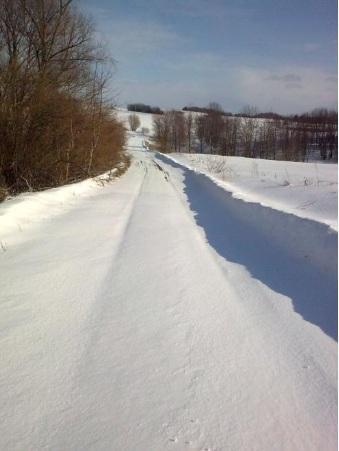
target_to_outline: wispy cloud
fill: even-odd
[[[280,75],[276,74],[271,74],[264,80],[271,81],[275,81],[288,83],[299,82],[301,81],[301,77],[299,75],[291,73],[287,73],[289,74]]]
[[[222,19],[248,19],[252,16],[255,9],[246,4],[241,5],[236,3],[226,2],[223,0],[171,0],[148,0],[147,5],[151,8],[163,14],[172,14],[177,17],[181,15],[183,16],[195,18],[213,18],[217,20]]]
[[[119,23],[110,23],[110,29],[114,29],[114,37],[112,37],[105,31],[105,40],[109,39],[111,45],[112,51],[125,57],[141,56],[152,53],[155,49],[163,49],[179,45],[182,39],[178,34],[165,27],[158,24],[150,22],[146,23],[141,23],[134,21],[120,21]]]
[[[123,90],[129,101],[135,99],[157,103],[164,107],[181,107],[187,104],[205,105],[210,101],[220,101],[226,110],[237,111],[244,105],[249,104],[255,105],[262,111],[272,110],[283,113],[303,112],[321,106],[336,108],[337,90],[336,84],[328,81],[334,75],[315,69],[301,66],[285,68],[277,68],[277,72],[273,74],[266,69],[260,67],[238,66],[230,66],[226,59],[208,53],[188,56],[185,61],[181,61],[174,67],[169,64],[167,68],[171,75],[170,81],[160,80],[154,83],[142,82],[135,80],[125,85]]]
[[[186,38],[174,31],[169,27],[158,22],[150,20],[141,21],[134,18],[119,19],[112,16],[109,9],[88,5],[87,4],[86,9],[89,14],[94,17],[96,21],[100,21],[100,27],[96,33],[100,38],[108,47],[115,59],[120,60],[130,60],[136,57],[151,55],[155,51],[159,49],[166,49],[182,45]]]
[[[331,75],[322,70],[303,66],[295,66],[292,68],[281,68],[278,72],[282,74],[284,73],[290,76],[283,75],[276,77],[272,77],[272,74],[267,74],[267,70],[260,68],[244,68],[240,70],[238,88],[241,96],[250,99],[262,109],[273,109],[284,113],[305,111],[320,106],[324,106],[336,108],[337,94],[337,86],[333,84],[329,86],[327,80]],[[277,85],[277,81],[283,82]]]
[[[98,34],[106,41],[110,51],[118,63],[114,84],[115,89],[120,92],[120,102],[140,101],[157,104],[162,107],[179,107],[189,103],[204,105],[211,101],[220,101],[226,110],[237,111],[245,104],[256,104],[262,111],[271,109],[284,113],[302,112],[321,105],[335,109],[337,101],[337,78],[332,62],[326,66],[316,61],[317,51],[322,47],[310,37],[308,42],[295,45],[299,60],[291,62],[287,55],[279,60],[279,45],[273,53],[253,59],[247,35],[224,34],[224,30],[233,29],[229,20],[242,25],[247,21],[245,30],[251,29],[251,15],[256,14],[248,6],[247,2],[226,2],[222,0],[146,0],[127,0],[129,14],[114,15],[112,6],[108,0],[104,4],[106,8],[94,5],[87,7],[100,25]],[[217,20],[222,17],[222,23],[217,24],[210,42],[197,36],[197,26],[206,26],[205,18]],[[217,35],[223,38],[215,41]]]

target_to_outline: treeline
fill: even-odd
[[[299,161],[306,161],[310,158],[320,157],[325,160],[337,160],[338,155],[337,142],[337,130],[336,113],[322,109],[321,116],[318,110],[298,116],[279,118],[260,119],[251,115],[239,117],[226,117],[221,108],[212,108],[208,106],[207,112],[196,114],[174,110],[166,112],[161,116],[155,117],[153,122],[155,139],[164,152],[195,152],[247,157]]]
[[[255,118],[278,119],[283,119],[283,116],[273,112],[259,112],[256,107],[249,106],[245,106],[240,113],[235,113],[223,111],[220,105],[216,102],[211,102],[208,106],[204,107],[190,106],[183,106],[182,111],[190,112],[194,112],[207,114],[212,111],[219,111],[223,116],[230,117],[249,117]]]
[[[258,119],[292,120],[302,122],[319,122],[323,121],[330,122],[337,122],[337,112],[333,110],[329,110],[325,108],[317,108],[309,112],[304,113],[300,115],[282,115],[271,111],[267,112],[260,112],[256,107],[248,105],[243,108],[240,113],[225,112],[218,103],[212,102],[207,107],[187,106],[182,107],[182,111],[189,112],[208,113],[212,111],[219,111],[223,116],[238,117],[244,117]]]
[[[182,111],[191,112],[208,114],[210,112],[215,110],[215,109],[212,104],[211,106],[204,107],[190,106],[186,106],[182,108]],[[230,112],[226,112],[222,110],[216,109],[224,116],[234,116],[236,115]]]
[[[91,22],[73,6],[72,0],[0,0],[0,189],[2,194],[47,188],[95,175],[111,168],[120,160],[125,137],[123,127],[112,114],[112,107],[105,96],[109,75],[109,59],[94,38],[94,29]]]
[[[133,103],[127,105],[127,109],[128,111],[139,112],[155,114],[163,114],[164,112],[159,107],[155,106],[151,106],[146,104],[140,103]]]

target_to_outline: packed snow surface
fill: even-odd
[[[100,450],[149,451],[218,450],[298,451],[337,450],[337,366],[336,231],[322,222],[266,207],[264,202],[244,201],[206,175],[190,169],[164,155],[148,152],[142,134],[130,134],[131,167],[120,179],[101,187],[92,181],[9,200],[0,205],[0,338],[1,360],[0,387],[0,450]]]

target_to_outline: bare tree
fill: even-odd
[[[139,116],[136,114],[134,113],[129,115],[128,119],[130,127],[130,128],[132,131],[136,131],[140,125],[141,124],[140,121]]]
[[[170,116],[166,113],[162,115],[153,115],[153,121],[154,137],[156,141],[159,145],[162,151],[167,151],[169,146],[170,128]]]
[[[198,139],[200,143],[200,153],[203,153],[204,145],[206,141],[206,135],[207,137],[206,131],[207,127],[206,120],[206,115],[204,114],[198,114],[195,119],[195,132]]]
[[[191,153],[192,142],[193,132],[193,116],[191,112],[189,112],[185,117],[185,124],[186,136],[188,147],[188,152]]]
[[[257,107],[252,105],[247,105],[242,108],[241,113],[243,117],[255,117],[258,115],[259,111]]]
[[[220,105],[214,102],[204,108],[196,107],[185,107],[183,111],[195,111],[194,121],[190,112],[185,117],[181,112],[173,110],[167,112],[161,117],[155,117],[154,124],[155,138],[162,149],[168,151],[186,151],[191,152],[194,148],[193,143],[199,140],[199,151],[227,155],[237,155],[254,158],[284,159],[295,161],[305,161],[309,156],[310,149],[315,148],[323,159],[337,159],[337,113],[322,108],[299,116],[282,116],[275,113],[259,113],[256,107],[247,106],[243,110],[242,116],[224,113]]]
[[[207,107],[207,110],[214,111],[214,112],[223,113],[223,110],[221,106],[218,102],[210,102]]]
[[[245,117],[241,119],[240,133],[240,137],[243,156],[248,157],[254,157],[254,151],[256,138],[256,134],[258,126],[258,121],[250,117]]]
[[[117,147],[122,146],[123,133],[116,120],[106,112],[110,106],[104,97],[105,85],[108,77],[110,62],[101,45],[95,42],[93,24],[74,7],[72,0],[0,0],[0,178],[11,192],[51,186],[85,176],[112,162],[112,151],[110,155],[103,134],[115,136]]]
[[[171,112],[172,126],[172,149],[176,151],[180,152],[185,144],[185,120],[184,115],[182,112],[178,111],[173,111]]]
[[[224,120],[224,124],[223,131],[220,143],[220,153],[224,155],[229,155],[233,156],[236,155],[237,149],[237,144],[239,120],[238,118],[225,117]]]
[[[220,152],[221,138],[224,128],[224,122],[221,110],[211,109],[206,116],[206,134],[205,138],[207,143],[209,147],[209,152],[211,153]]]

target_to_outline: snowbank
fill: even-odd
[[[191,154],[182,154],[174,153],[167,156],[188,167],[212,177],[216,183],[232,193],[234,197],[253,202],[305,218],[311,219],[329,225],[333,230],[338,230],[337,211],[338,191],[337,164],[307,163],[265,160],[239,157],[229,157],[213,155]]]
[[[325,224],[253,202],[237,198],[206,175],[185,167],[163,154],[157,154],[158,160],[175,169],[180,170],[183,176],[183,191],[194,217],[196,224],[202,229],[209,244],[225,261],[238,264],[247,269],[254,279],[259,280],[275,292],[279,292],[292,299],[294,308],[304,319],[318,326],[336,341],[337,334],[337,296],[336,292],[337,278],[337,232]]]
[[[78,202],[79,198],[94,194],[99,190],[101,185],[108,179],[109,175],[117,171],[114,170],[99,177],[87,179],[81,182],[54,188],[38,192],[28,192],[6,200],[0,204],[0,245],[3,251],[6,251],[8,245],[22,241],[24,235],[26,240],[28,235],[21,233],[25,230],[33,228],[41,223],[61,214],[70,209]]]

